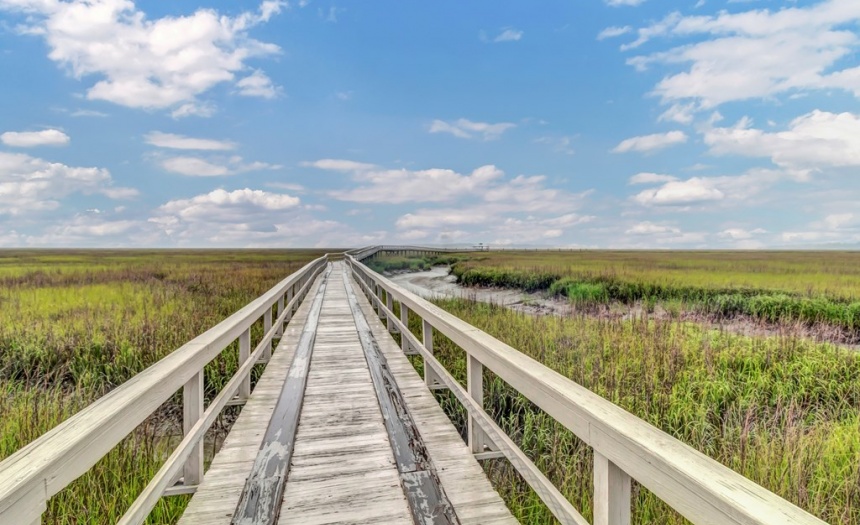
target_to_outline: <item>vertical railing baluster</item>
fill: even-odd
[[[383,305],[383,294],[389,294],[383,287],[379,286],[377,288],[376,300],[375,303],[378,304],[378,315],[379,319],[385,319],[386,317],[385,311]]]
[[[285,298],[283,294],[281,294],[278,299],[277,306],[277,318],[280,319],[283,313],[285,305]],[[283,322],[279,322],[277,330],[275,334],[276,337],[281,338],[283,334]]]
[[[404,353],[407,353],[409,348],[409,344],[405,333],[409,331],[408,325],[409,321],[409,309],[401,300],[400,305],[400,315],[401,321],[403,325],[402,333],[400,334],[401,338],[401,347]]]
[[[266,309],[264,316],[264,331],[263,329],[264,337],[271,330],[273,321],[272,316],[272,311],[271,307]],[[261,358],[267,360],[271,358],[272,350],[272,343],[270,339],[264,348]]]
[[[422,319],[422,333],[423,345],[429,354],[433,356],[433,334],[434,328],[426,319]],[[424,361],[424,377],[425,383],[430,389],[440,384],[440,382],[430,366],[428,364],[426,358]]]
[[[289,306],[290,300],[291,302],[294,295],[294,283],[287,291],[286,300],[288,307],[289,311],[286,316],[285,321],[288,322],[290,321],[293,313],[293,307]]]
[[[386,305],[389,312],[393,315],[393,298],[391,292],[386,292]],[[389,332],[394,332],[395,330],[394,324],[392,318],[388,317],[387,323]]]
[[[183,432],[186,436],[202,416],[204,411],[204,374],[201,368],[183,387]],[[203,445],[202,440],[195,445],[191,454],[183,467],[184,485],[188,486],[197,485],[203,480]]]
[[[629,475],[604,456],[595,450],[593,470],[594,476],[594,525],[629,525],[631,521],[631,491],[632,481]]]
[[[251,339],[251,332],[250,327],[241,334],[239,341],[239,360],[238,365],[240,366],[250,357]],[[240,384],[238,394],[239,399],[246,400],[249,398],[251,390],[250,387],[250,373]]]
[[[467,389],[470,396],[483,409],[484,405],[483,386],[483,366],[480,361],[471,355],[467,355]],[[472,452],[477,453],[484,452],[485,439],[484,434],[474,418],[470,415],[468,419],[468,442]]]

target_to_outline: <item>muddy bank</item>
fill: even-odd
[[[641,304],[629,305],[618,303],[586,307],[578,307],[564,298],[550,297],[541,293],[527,293],[510,289],[464,287],[456,283],[456,277],[449,274],[449,267],[437,266],[428,271],[412,272],[395,272],[387,275],[392,281],[416,294],[428,299],[457,297],[500,305],[529,315],[584,315],[606,319],[631,319],[646,316],[653,319],[692,322],[714,329],[747,336],[760,337],[774,336],[797,337],[835,344],[860,351],[858,335],[849,333],[844,330],[826,325],[810,327],[802,324],[780,324],[768,323],[742,315],[727,318],[695,311],[670,312],[658,304],[651,313]]]

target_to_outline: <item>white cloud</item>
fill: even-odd
[[[227,159],[204,159],[199,157],[185,156],[171,157],[161,160],[160,165],[167,171],[183,175],[192,176],[208,177],[233,175],[247,172],[278,169],[282,166],[257,161],[248,163],[244,162],[240,156],[234,156]]]
[[[457,137],[466,139],[475,138],[476,135],[486,141],[498,139],[504,132],[517,126],[512,123],[498,123],[494,124],[479,122],[475,122],[462,118],[455,121],[447,122],[438,119],[433,121],[429,128],[429,133],[449,133]]]
[[[734,240],[745,240],[750,239],[757,235],[767,233],[765,229],[757,228],[752,230],[748,230],[740,228],[730,228],[722,231],[717,236]]]
[[[419,209],[414,212],[405,214],[396,220],[396,227],[403,229],[432,228],[442,228],[451,226],[474,225],[484,224],[490,220],[491,214],[485,209],[470,209],[441,208],[437,209]]]
[[[693,104],[679,104],[677,103],[672,105],[658,117],[658,122],[669,121],[687,125],[692,123],[694,119],[695,105]]]
[[[781,167],[800,169],[808,168],[812,169],[824,166],[837,167],[853,167],[860,166],[860,115],[849,113],[836,114],[817,110],[792,120],[787,131],[771,133],[752,128],[748,119],[741,120],[736,126],[728,128],[712,128],[704,131],[704,141],[710,148],[712,154],[731,154],[755,157],[770,157],[773,162]]]
[[[70,137],[62,131],[55,129],[47,129],[42,131],[30,132],[5,132],[0,135],[0,139],[6,146],[21,147],[52,146],[58,146],[67,145],[70,141]]]
[[[270,99],[275,97],[278,93],[278,88],[273,84],[271,80],[266,74],[259,70],[255,70],[252,74],[238,81],[236,85],[239,89],[239,93],[244,96],[260,97]]]
[[[648,221],[644,221],[636,224],[624,232],[630,235],[649,235],[671,233],[680,233],[680,229],[671,226],[659,225]]]
[[[104,100],[127,107],[153,109],[174,108],[180,114],[200,114],[205,105],[196,98],[218,84],[235,81],[236,75],[248,69],[247,59],[275,54],[280,51],[277,45],[257,41],[248,36],[248,31],[255,26],[266,22],[286,6],[285,2],[268,0],[261,3],[257,12],[246,12],[233,16],[221,15],[213,9],[202,8],[187,16],[167,16],[151,20],[129,0],[71,1],[43,0],[0,0],[0,9],[26,14],[25,23],[18,28],[26,34],[43,36],[49,48],[49,58],[64,67],[76,78],[94,76],[99,80],[87,90],[87,99]],[[256,72],[238,82],[240,93],[268,97],[261,75]]]
[[[231,150],[236,147],[235,143],[210,139],[205,139],[189,137],[181,135],[154,131],[144,136],[145,142],[154,146],[163,148],[187,150]]]
[[[505,42],[520,41],[524,33],[520,30],[509,28],[503,30],[500,34],[496,36],[492,41],[496,43]]]
[[[624,35],[632,31],[632,26],[622,26],[624,27],[615,26],[604,28],[598,35],[596,40],[603,40],[608,38],[612,38]]]
[[[301,163],[300,165],[306,167],[312,167],[325,170],[345,172],[349,172],[366,171],[376,169],[377,165],[365,163],[341,159],[323,159],[315,161],[306,161]]]
[[[724,198],[725,194],[714,186],[713,182],[702,178],[693,178],[683,181],[673,181],[665,183],[661,187],[645,190],[635,196],[634,200],[644,205],[680,205],[698,203],[709,201],[717,201]]]
[[[632,197],[633,201],[646,206],[685,206],[721,202],[736,204],[754,198],[764,190],[783,180],[804,181],[802,174],[792,171],[761,169],[751,169],[741,175],[731,176],[695,177],[683,180],[670,180],[656,187],[644,190]]]
[[[179,119],[192,116],[195,116],[207,118],[212,116],[216,113],[216,109],[214,105],[209,103],[195,102],[189,102],[179,106],[171,112],[171,116],[175,119]]]
[[[632,58],[627,62],[641,70],[657,64],[673,67],[679,65],[686,69],[664,77],[653,90],[665,102],[694,101],[699,109],[710,108],[726,102],[756,98],[767,98],[778,94],[817,89],[840,88],[860,96],[860,67],[843,60],[860,48],[860,39],[851,26],[860,20],[860,4],[854,0],[825,0],[809,6],[784,8],[774,11],[763,9],[735,12],[721,11],[712,16],[683,16],[676,11],[659,21],[638,30],[638,38],[621,49],[633,49],[656,37],[681,38],[685,43],[669,50]],[[700,40],[689,43],[690,38]]]
[[[643,184],[648,184],[670,182],[675,181],[678,179],[671,175],[661,174],[646,172],[641,172],[630,177],[628,184],[632,185]]]
[[[232,191],[221,189],[189,198],[172,200],[159,207],[149,219],[150,224],[177,245],[194,246],[218,245],[223,246],[306,246],[334,246],[366,242],[351,228],[336,221],[318,219],[308,215],[299,198],[292,195],[245,188]]]
[[[824,218],[824,225],[831,230],[837,230],[849,227],[856,227],[860,221],[860,216],[854,213],[847,213],[830,214]]]
[[[485,191],[491,182],[502,177],[504,173],[491,164],[474,169],[470,174],[464,175],[448,169],[432,169],[412,171],[404,169],[388,170],[367,170],[361,168],[355,172],[355,178],[363,185],[353,189],[332,191],[329,195],[339,200],[370,203],[439,202],[451,201],[463,195],[479,193]]]
[[[646,1],[644,0],[604,0],[606,4],[613,7],[626,6],[636,6],[640,5]]]
[[[83,109],[79,109],[72,112],[68,114],[73,117],[96,117],[100,118],[106,117],[110,116],[106,113],[94,110]]]
[[[666,133],[659,133],[634,137],[624,140],[615,147],[612,152],[617,153],[621,153],[633,151],[642,152],[649,152],[665,148],[674,145],[685,143],[688,138],[684,132],[680,131],[671,131]]]
[[[89,194],[102,194],[110,198],[129,198],[137,195],[137,191],[129,188],[118,188],[113,186],[113,181],[108,170],[94,167],[73,167],[21,154],[0,152],[0,214],[19,215],[58,208],[62,199],[76,193]]]

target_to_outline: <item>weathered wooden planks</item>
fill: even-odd
[[[178,525],[229,525],[261,444],[266,429],[278,400],[313,301],[305,300],[298,309],[286,329],[278,346],[239,417],[232,427],[220,451],[215,457],[198,490],[192,498]],[[318,287],[316,282],[309,291],[309,297],[313,297]]]
[[[415,522],[422,524],[452,525],[460,523],[439,481],[435,468],[423,442],[423,438],[414,423],[400,391],[362,311],[352,287],[348,286],[346,291],[350,307],[371,376],[399,473],[402,486]],[[345,281],[347,276],[344,268]]]
[[[326,293],[324,310],[321,315],[292,464],[281,510],[281,524],[390,523],[412,524],[412,520],[400,483],[391,448],[347,299],[341,271],[336,263]]]
[[[379,347],[403,395],[403,399],[417,428],[423,437],[424,444],[433,462],[440,481],[459,519],[462,524],[504,524],[511,525],[517,523],[499,495],[492,487],[483,470],[422,379],[397,344],[388,334],[388,330],[374,314],[368,301],[360,291],[357,284],[350,283]]]
[[[284,488],[295,443],[297,430],[314,347],[319,318],[323,305],[329,271],[322,279],[306,320],[287,377],[268,425],[255,461],[232,520],[232,525],[274,525],[277,521]]]

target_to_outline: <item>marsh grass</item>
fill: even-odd
[[[582,317],[530,316],[489,304],[456,299],[436,301],[440,306],[743,475],[832,524],[860,523],[860,355],[835,346],[789,337],[751,338],[703,328],[695,324],[645,318],[626,321]],[[490,414],[587,518],[592,512],[592,452],[580,440],[485,368],[485,406]],[[504,461],[495,460],[485,467],[516,517],[524,523],[556,523],[534,493]],[[650,492],[634,483],[634,524],[683,524],[688,522]],[[465,353],[437,331],[434,337],[434,353],[461,384],[465,384]],[[450,393],[438,391],[437,398],[465,437],[465,413]],[[412,318],[411,330],[420,334],[419,320]],[[422,374],[420,359],[412,360]]]
[[[250,302],[322,252],[314,251],[205,251],[0,251],[0,459],[5,458],[161,358]],[[51,500],[42,523],[59,524],[103,524],[117,521],[167,457],[181,432],[181,397],[178,393],[90,470]],[[235,343],[204,368],[207,403],[220,390],[238,366],[238,351]],[[188,500],[187,496],[164,498],[150,516],[150,523],[174,523]],[[206,439],[214,447],[236,416],[237,409],[229,407]],[[261,322],[251,330],[254,342],[262,336]],[[255,381],[262,367],[256,367],[251,381]]]
[[[770,323],[801,323],[808,326],[829,325],[851,333],[860,330],[860,252],[654,252],[564,251],[560,252],[488,252],[465,254],[451,267],[460,284],[468,286],[490,286],[520,289],[528,292],[545,291],[553,295],[569,297],[575,303],[596,305],[615,301],[629,305],[640,303],[652,312],[657,304],[683,304],[685,309],[726,317],[745,315]]]

